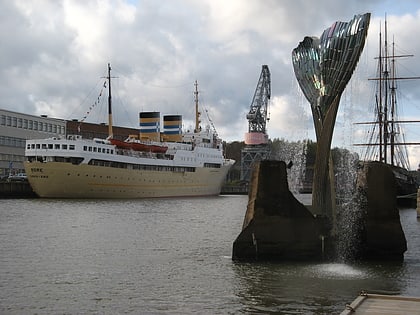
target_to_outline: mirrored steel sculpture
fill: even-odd
[[[329,28],[324,31],[321,38],[313,37],[307,37],[292,51],[292,60],[295,74],[301,88],[311,107],[317,141],[317,152],[315,164],[312,194],[312,203],[314,210],[326,215],[332,219],[335,202],[334,185],[334,179],[332,175],[332,163],[330,157],[330,150],[333,132],[340,99],[343,92],[352,75],[363,49],[368,30],[370,19],[370,13],[356,15],[350,22],[336,22]]]

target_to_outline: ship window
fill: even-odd
[[[204,163],[204,167],[211,168],[220,168],[221,166],[220,164],[210,163]]]
[[[36,144],[36,149],[40,149],[40,144]]]
[[[63,150],[67,150],[67,144],[63,144],[62,147]]]
[[[46,144],[42,144],[42,149],[47,149],[47,145]]]
[[[87,146],[83,146],[83,151],[87,151]]]
[[[48,149],[53,149],[53,144],[48,144]]]
[[[55,149],[60,149],[60,144],[55,144]]]
[[[69,145],[69,150],[75,150],[75,145]]]
[[[88,148],[89,153],[90,152],[92,151],[92,147],[90,145]]]

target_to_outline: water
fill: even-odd
[[[420,296],[420,225],[414,209],[401,210],[401,217],[408,242],[408,251],[402,264],[381,263],[359,264],[320,263],[238,263],[231,260],[232,243],[240,232],[247,202],[247,196],[222,196],[209,198],[142,200],[87,201],[26,199],[1,200],[0,219],[0,314],[337,314],[364,289],[393,291],[405,295]]]

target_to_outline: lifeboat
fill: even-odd
[[[136,151],[143,151],[157,153],[165,153],[169,147],[165,146],[151,144],[148,144],[140,142],[129,142],[131,146],[132,149]]]
[[[116,139],[109,139],[109,141],[113,146],[114,144],[117,148],[124,149],[131,149],[135,151],[140,151],[156,153],[164,153],[167,151],[168,147],[166,146],[153,144],[149,144],[141,142],[127,141],[123,141]]]
[[[129,149],[131,148],[131,144],[128,142],[116,139],[111,139],[113,138],[109,139],[108,139],[111,144],[116,146],[118,148],[125,149]]]

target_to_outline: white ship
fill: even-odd
[[[178,115],[164,116],[164,133],[159,132],[160,114],[156,112],[140,113],[140,135],[131,135],[124,141],[112,139],[112,120],[111,97],[108,98],[109,114],[109,137],[105,139],[84,139],[78,135],[68,135],[64,138],[55,138],[31,140],[26,141],[25,155],[27,159],[24,163],[29,182],[36,194],[43,198],[141,198],[219,195],[226,174],[235,161],[224,158],[222,142],[215,131],[209,127],[201,129],[199,120],[197,83],[195,83],[195,96],[196,118],[195,128],[193,132],[182,133],[182,117]],[[111,85],[110,66],[108,65],[108,78],[109,95],[111,95]]]

